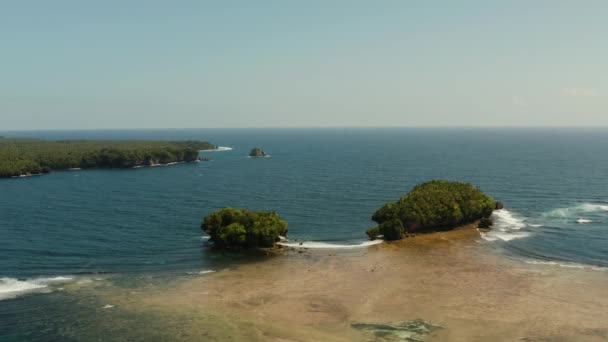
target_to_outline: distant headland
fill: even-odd
[[[0,143],[0,177],[20,177],[47,173],[54,170],[66,170],[100,168],[130,168],[144,166],[167,165],[172,163],[200,161],[199,151],[204,150],[216,149],[218,147],[206,141],[149,141],[127,140],[123,141],[105,140],[59,140],[55,141],[34,139],[12,138],[1,138]]]

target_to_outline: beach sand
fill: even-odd
[[[196,277],[188,277],[168,287],[147,287],[134,291],[115,288],[99,293],[105,301],[116,305],[117,309],[136,314],[151,314],[158,318],[150,329],[175,340],[212,341],[383,341],[397,340],[352,327],[351,323],[362,322],[388,323],[421,319],[442,327],[419,338],[432,341],[608,341],[608,272],[585,269],[572,269],[546,265],[531,265],[493,253],[487,244],[481,243],[478,232],[472,226],[453,231],[429,234],[355,250],[306,250],[303,254],[293,250],[266,260]]]

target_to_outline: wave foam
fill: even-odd
[[[234,148],[230,147],[219,146],[215,149],[201,150],[201,152],[214,152],[229,151],[234,150],[232,149]]]
[[[187,272],[188,275],[202,275],[217,272],[214,270],[200,270],[202,271],[194,272]]]
[[[480,232],[481,237],[485,240],[490,242],[495,241],[501,240],[502,241],[509,241],[514,239],[523,238],[530,236],[530,233],[524,233],[526,232],[518,233],[512,233],[500,232],[502,233],[495,232],[483,233],[485,232]]]
[[[0,300],[15,298],[30,293],[48,293],[54,291],[53,286],[61,285],[72,282],[75,279],[71,277],[58,276],[58,277],[45,277],[26,280],[6,277],[0,278]]]
[[[519,230],[525,227],[526,225],[523,219],[517,217],[511,212],[505,209],[501,209],[499,210],[495,210],[492,214],[492,218],[494,223],[493,228],[503,231],[515,230]]]
[[[333,244],[329,243],[321,242],[308,241],[299,243],[300,242],[278,242],[277,244],[282,246],[289,247],[301,248],[320,249],[343,249],[362,248],[374,245],[381,244],[384,240],[375,240],[363,242],[359,244]]]
[[[492,217],[493,223],[491,232],[480,232],[480,236],[487,241],[509,241],[515,239],[524,238],[532,235],[528,232],[520,232],[520,230],[527,227],[524,219],[518,217],[511,212],[505,209],[502,209],[493,211]]]
[[[563,268],[580,269],[589,269],[597,271],[608,271],[608,267],[603,267],[587,265],[574,263],[562,263],[554,261],[527,260],[524,263],[536,265],[553,266],[558,266]]]
[[[581,224],[591,223],[593,221],[588,219],[583,218],[579,218],[578,220],[577,218],[577,222]]]
[[[554,218],[570,218],[578,216],[581,214],[587,213],[608,212],[608,205],[603,204],[587,203],[580,204],[570,207],[554,209],[544,214],[544,216]]]

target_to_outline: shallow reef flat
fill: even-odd
[[[475,229],[469,227],[452,231],[418,236],[401,241],[352,250],[307,249],[302,253],[293,251],[261,261],[198,276],[191,276],[172,281],[170,285],[145,286],[134,289],[111,287],[96,290],[95,295],[101,302],[115,305],[112,311],[118,317],[125,315],[136,321],[145,317],[154,321],[142,334],[150,339],[159,338],[173,331],[172,340],[263,341],[500,341],[526,340],[605,341],[608,336],[607,272],[526,264],[494,253],[479,243],[479,235]]]

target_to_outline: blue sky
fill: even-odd
[[[608,1],[232,1],[0,1],[0,130],[21,129],[230,127],[399,126],[471,127],[476,126],[608,126]]]

